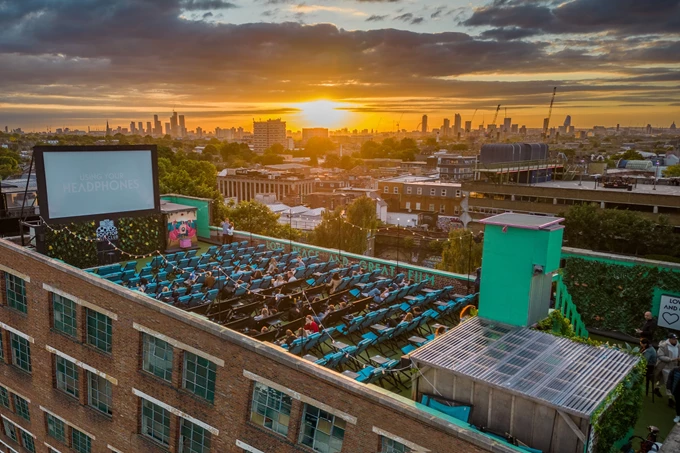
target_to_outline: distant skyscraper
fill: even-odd
[[[130,132],[131,134],[135,134],[136,132],[135,122],[133,121],[131,121],[130,126]]]
[[[107,136],[111,135],[111,128],[110,128],[108,120],[107,119],[106,126],[106,134]]]
[[[517,134],[519,130],[518,125],[519,124],[512,124],[511,127],[511,133]]]
[[[520,129],[520,135],[526,135],[527,132],[526,127],[524,124]]]
[[[170,118],[170,131],[171,136],[175,137],[179,135],[178,124],[178,116],[177,112],[172,111],[174,112]]]
[[[461,115],[456,113],[454,117],[454,127],[453,131],[454,135],[458,135],[462,131],[461,126],[462,128],[462,119]]]
[[[442,132],[442,136],[445,137],[449,136],[450,128],[450,120],[447,118],[445,118],[443,122]]]
[[[472,126],[472,121],[466,121],[465,124],[465,132],[467,133],[471,132]]]
[[[165,135],[171,135],[171,123],[167,122],[165,124]]]
[[[144,134],[144,130],[143,123],[144,122],[140,121],[138,123],[138,133],[140,134]]]
[[[158,117],[158,115],[154,115],[154,134],[158,136],[163,135],[163,132],[161,123]]]
[[[287,143],[286,136],[286,122],[279,120],[281,119],[272,120],[270,119],[266,121],[255,121],[253,125],[253,144],[255,152],[263,152],[274,144],[279,144],[286,147]]]
[[[428,117],[427,115],[423,115],[422,118],[421,131],[424,135],[425,134],[428,132]]]
[[[675,122],[673,122],[670,127],[670,130],[674,130],[673,131],[677,130],[677,126],[676,126]]]
[[[329,138],[329,130],[326,128],[302,128],[302,140],[305,144],[311,138]]]
[[[571,127],[571,116],[569,115],[567,115],[564,122],[564,125],[567,129],[570,125]]]
[[[187,135],[186,127],[185,126],[185,116],[183,115],[179,115],[179,135],[183,137]]]
[[[505,133],[509,133],[511,131],[512,123],[512,118],[504,118],[503,128],[503,132]]]
[[[152,124],[151,122],[147,122],[146,134],[148,135],[152,135]]]
[[[648,124],[646,127],[646,134],[651,135],[653,131],[651,124]]]

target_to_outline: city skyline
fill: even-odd
[[[426,113],[432,129],[457,113],[475,129],[483,121],[489,124],[499,103],[517,123],[538,129],[547,115],[553,85],[558,87],[552,118],[573,117],[575,126],[667,127],[680,119],[680,61],[680,0],[622,1],[613,6],[604,0],[537,1],[513,0],[498,1],[352,0],[320,0],[303,4],[290,1],[158,0],[69,0],[58,3],[39,0],[28,2],[0,2],[0,123],[29,130],[99,127],[107,120],[121,125],[178,110],[192,119],[188,129],[249,125],[255,120],[281,117],[293,129],[308,127],[391,130],[415,130]]]

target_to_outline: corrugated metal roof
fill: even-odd
[[[455,374],[466,377],[545,404],[580,417],[588,418],[635,365],[640,358],[621,351],[603,347],[593,347],[532,329],[504,325],[476,317],[461,324],[444,335],[413,353],[410,357],[420,365],[427,365],[450,371]]]

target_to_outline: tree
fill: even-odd
[[[644,157],[637,151],[630,149],[629,149],[619,156],[621,159],[628,160],[644,160]]]
[[[311,137],[307,142],[305,146],[305,154],[308,156],[315,156],[324,155],[336,148],[335,144],[331,140],[327,138],[315,137]]]
[[[676,164],[668,167],[664,170],[663,175],[665,177],[680,177],[680,164]]]
[[[339,207],[333,211],[324,212],[321,223],[315,228],[311,236],[311,242],[315,245],[332,248],[338,248],[353,253],[363,254],[366,250],[368,233],[377,227],[378,223],[376,212],[375,202],[366,196],[355,199],[346,209]],[[343,217],[346,211],[347,217]]]
[[[18,154],[8,150],[0,150],[0,180],[1,180],[21,172],[19,165],[21,159]]]
[[[301,234],[300,230],[292,228],[287,224],[283,224],[279,222],[280,215],[273,212],[268,206],[256,201],[243,201],[235,205],[231,204],[226,207],[225,217],[229,218],[234,225],[236,229],[249,232],[254,234],[258,234],[290,240],[296,240],[300,238]]]
[[[475,241],[475,236],[470,230],[458,229],[451,229],[448,240],[444,246],[442,256],[442,260],[437,266],[439,269],[451,272],[466,274],[473,273],[481,264],[483,243]]]
[[[208,144],[203,150],[203,154],[207,156],[215,157],[219,156],[219,152],[216,146],[212,144]]]

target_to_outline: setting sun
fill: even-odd
[[[333,101],[323,100],[312,101],[296,104],[295,107],[300,109],[299,118],[299,123],[313,127],[339,128],[345,125],[350,115],[347,111],[342,109],[347,107],[347,104]]]

